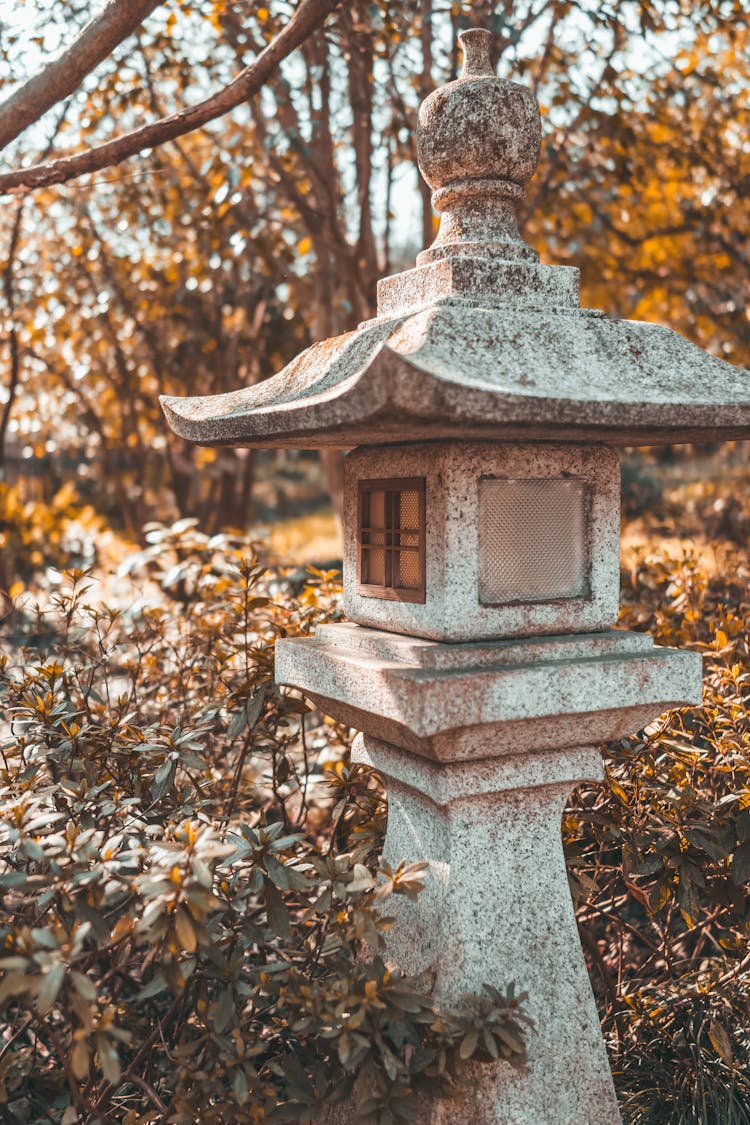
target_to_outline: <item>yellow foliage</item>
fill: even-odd
[[[217,458],[218,453],[217,449],[209,447],[201,447],[196,450],[195,461],[198,467],[203,468],[215,462]]]

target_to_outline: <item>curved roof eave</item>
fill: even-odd
[[[171,429],[187,440],[206,445],[312,448],[460,437],[464,439],[602,441],[620,446],[750,437],[750,373],[713,357],[668,328],[644,322],[616,321],[597,313],[516,307],[468,308],[465,303],[445,302],[398,320],[368,322],[357,331],[308,349],[277,375],[260,384],[222,395],[191,398],[165,397],[161,401]]]

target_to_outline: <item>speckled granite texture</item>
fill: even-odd
[[[567,796],[580,782],[602,777],[601,759],[591,743],[635,730],[669,706],[700,702],[702,658],[696,653],[656,648],[649,637],[620,631],[475,643],[441,643],[341,623],[322,626],[313,637],[277,641],[276,680],[296,685],[327,714],[366,732],[356,740],[353,758],[373,764],[385,781],[389,807],[385,856],[391,863],[428,861],[428,879],[416,902],[388,904],[396,919],[387,955],[408,971],[433,970],[437,997],[448,1005],[486,983],[504,987],[511,980],[529,993],[529,1011],[538,1026],[529,1043],[529,1074],[520,1076],[504,1063],[477,1066],[462,1103],[426,1103],[419,1125],[617,1125],[619,1117],[589,980],[578,939],[561,845],[560,818]],[[349,1125],[358,1119],[350,1104],[331,1114],[330,1125]]]
[[[311,347],[274,377],[258,385],[215,396],[161,400],[171,429],[188,440],[207,445],[237,444],[255,447],[322,448],[459,437],[510,440],[602,441],[624,445],[738,438],[750,436],[750,377],[747,372],[706,353],[675,332],[660,325],[610,319],[602,313],[510,303],[494,308],[448,297],[411,316],[371,322],[360,330]]]
[[[344,623],[322,626],[313,637],[280,639],[276,647],[276,679],[301,689],[328,715],[417,755],[437,761],[470,760],[478,771],[484,759],[615,739],[641,727],[670,707],[701,702],[701,655],[652,645],[651,637],[616,630],[601,634],[560,636],[473,645],[425,642]]]
[[[513,979],[518,989],[528,990],[528,1013],[536,1022],[536,1033],[529,1036],[528,1075],[518,1075],[505,1063],[475,1066],[462,1103],[435,1101],[420,1117],[420,1125],[615,1125],[620,1119],[592,992],[578,937],[561,845],[560,820],[569,792],[582,780],[602,777],[601,758],[593,747],[533,755],[478,792],[473,763],[439,767],[439,785],[429,785],[418,769],[410,778],[403,752],[360,735],[353,752],[354,759],[371,763],[386,779],[390,805],[384,858],[392,862],[426,860],[430,866],[427,885],[414,903],[388,905],[395,918],[387,953],[408,972],[432,969],[436,975],[436,997],[446,1004],[458,1003],[463,992],[481,992],[484,982],[504,987]]]
[[[611,628],[617,620],[619,592],[620,478],[618,454],[605,446],[581,446],[453,442],[358,448],[345,460],[344,563],[344,610],[347,617],[360,624],[431,638],[458,641],[572,632],[586,632]],[[481,479],[508,479],[523,480],[580,480],[587,490],[586,544],[588,589],[584,596],[503,604],[482,604],[478,593],[479,537],[479,489]],[[361,479],[424,477],[426,484],[426,593],[424,605],[370,597],[357,591],[357,482]]]

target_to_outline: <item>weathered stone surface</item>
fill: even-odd
[[[484,29],[471,29],[458,36],[464,51],[464,65],[460,77],[427,97],[420,107],[417,131],[417,153],[421,174],[433,189],[432,204],[442,214],[438,234],[432,246],[417,256],[420,264],[481,249],[484,256],[538,261],[538,254],[523,242],[516,227],[515,208],[524,196],[523,186],[537,169],[542,124],[536,99],[527,87],[496,77],[490,59],[492,35]]]
[[[619,592],[620,478],[617,453],[603,445],[585,446],[451,442],[359,448],[348,455],[345,462],[344,508],[344,610],[348,618],[361,624],[429,638],[456,641],[602,630],[612,627],[617,620]],[[490,478],[580,480],[588,491],[586,542],[587,590],[582,596],[548,600],[522,600],[507,604],[483,604],[479,595],[480,544],[479,481]],[[424,604],[381,599],[360,593],[357,586],[357,482],[363,478],[424,478],[426,483],[426,592]],[[548,551],[554,553],[557,547],[552,530]]]
[[[300,688],[325,714],[407,751],[437,761],[472,760],[472,770],[479,771],[478,760],[593,743],[624,737],[670,707],[701,702],[701,659],[699,654],[654,646],[650,637],[615,630],[599,634],[546,637],[475,644],[456,644],[422,641],[344,623],[319,627],[314,637],[279,640],[276,647],[276,679]]]
[[[460,299],[475,307],[488,308],[507,305],[519,305],[531,307],[556,307],[575,309],[579,304],[580,282],[579,271],[573,267],[549,266],[526,262],[512,262],[481,256],[466,255],[446,257],[381,280],[378,285],[378,312],[380,316],[400,316],[422,310],[449,297],[458,306]]]
[[[360,736],[353,749],[354,759],[372,764],[384,777],[390,800],[384,857],[390,862],[425,860],[430,864],[426,885],[415,903],[393,903],[394,927],[388,939],[388,955],[408,972],[434,971],[436,997],[448,1006],[459,1002],[462,992],[481,992],[485,982],[501,987],[513,980],[518,990],[528,990],[527,1010],[537,1025],[530,1037],[528,1075],[517,1075],[506,1063],[475,1065],[463,1101],[425,1104],[419,1125],[617,1125],[620,1120],[588,975],[579,943],[561,847],[560,820],[569,791],[584,780],[598,780],[602,775],[601,759],[595,749],[586,747],[484,764],[500,767],[494,777],[479,781],[475,763],[433,767],[373,739]]]
[[[491,33],[484,29],[475,29],[461,33],[460,42],[464,52],[463,68],[459,79],[436,90],[423,101],[419,109],[417,154],[420,171],[431,188],[439,189],[457,181],[505,180],[522,186],[531,178],[537,167],[541,135],[539,108],[531,90],[521,84],[497,78],[490,59]]]
[[[747,372],[712,356],[669,329],[654,324],[613,320],[597,312],[507,305],[493,308],[475,307],[466,300],[448,297],[426,310],[408,317],[371,322],[360,330],[308,349],[278,375],[260,384],[222,395],[161,400],[171,428],[187,439],[201,444],[312,448],[447,438],[518,440],[600,441],[620,445],[737,438],[750,435],[750,377]]]
[[[462,1102],[426,1102],[419,1125],[618,1125],[619,1115],[569,894],[560,834],[560,819],[567,796],[578,783],[602,777],[601,757],[585,742],[617,737],[651,719],[666,706],[700,701],[700,655],[655,648],[649,637],[619,631],[472,644],[445,644],[344,624],[320,626],[315,637],[279,640],[276,652],[276,680],[298,686],[327,713],[366,732],[355,743],[353,759],[371,763],[385,779],[389,812],[384,856],[390,863],[428,861],[427,884],[415,903],[393,902],[394,923],[387,955],[408,972],[433,971],[437,1000],[450,1006],[466,992],[481,992],[484,983],[528,990],[528,1010],[537,1026],[529,1041],[529,1074],[520,1077],[504,1063],[476,1066]],[[331,1113],[331,1125],[357,1120],[351,1105]]]
[[[649,637],[621,631],[464,644],[438,643],[343,623],[321,626],[314,637],[279,640],[276,650],[276,681],[300,687],[325,713],[365,731],[355,743],[353,759],[371,763],[385,779],[389,807],[385,857],[390,863],[428,861],[427,884],[415,903],[393,902],[395,920],[387,955],[408,972],[433,971],[437,1000],[450,1006],[464,994],[511,982],[528,993],[528,1010],[538,1028],[529,1041],[529,1074],[519,1076],[504,1063],[476,1065],[462,1102],[426,1102],[418,1122],[425,1125],[617,1125],[619,1117],[587,971],[578,940],[561,846],[560,819],[567,796],[578,783],[602,777],[601,759],[589,743],[620,736],[648,721],[667,706],[700,701],[701,656],[655,647]],[[343,1106],[329,1115],[331,1125],[357,1120],[352,1106]]]

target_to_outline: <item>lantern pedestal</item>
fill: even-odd
[[[393,901],[397,918],[388,946],[389,957],[407,972],[434,971],[437,1001],[447,1006],[458,1003],[463,992],[480,993],[484,984],[528,992],[527,1010],[537,1027],[529,1037],[529,1073],[519,1075],[506,1063],[478,1064],[463,1103],[434,1101],[419,1120],[427,1125],[607,1125],[620,1119],[569,893],[560,832],[560,818],[569,793],[582,781],[602,779],[602,763],[595,744],[631,733],[671,706],[701,701],[700,654],[656,647],[648,636],[620,631],[475,643],[441,643],[343,623],[320,627],[314,637],[280,640],[276,650],[276,680],[302,689],[324,712],[365,732],[355,742],[353,757],[372,764],[384,778],[389,807],[385,857],[390,863],[428,861],[428,879],[416,903]]]
[[[442,762],[469,761],[476,776],[489,759],[517,760],[526,754],[615,740],[633,733],[670,708],[701,703],[701,655],[655,645],[650,636],[618,630],[468,643],[437,642],[344,622],[320,626],[312,637],[283,639],[276,643],[276,682],[299,688],[324,714],[414,755]]]
[[[388,957],[409,973],[433,970],[437,1003],[449,1008],[459,1004],[463,992],[482,993],[485,982],[502,989],[511,981],[529,994],[524,1006],[537,1028],[528,1034],[528,1074],[516,1073],[508,1063],[473,1064],[463,1102],[436,1100],[418,1120],[430,1125],[616,1125],[620,1119],[589,978],[581,949],[567,880],[560,830],[561,814],[571,790],[582,781],[602,778],[601,754],[589,747],[466,763],[433,764],[411,758],[392,746],[360,736],[355,744],[355,759],[372,764],[383,776],[388,794],[388,826],[384,857],[395,866],[401,859],[429,861],[429,876],[415,903],[394,899],[388,906],[396,921],[388,942]]]

